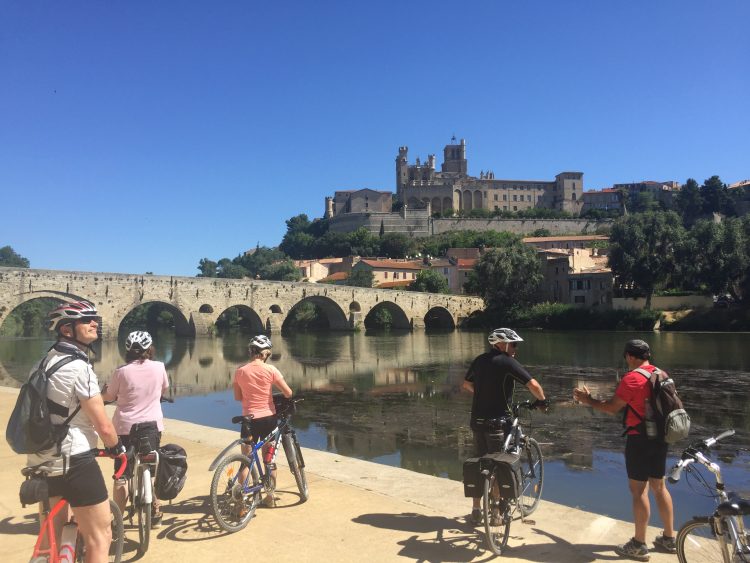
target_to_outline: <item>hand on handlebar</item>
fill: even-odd
[[[107,455],[114,458],[126,453],[126,449],[121,440],[118,439],[118,443],[114,446],[105,448],[104,452],[105,451]]]
[[[531,404],[531,408],[537,409],[543,412],[548,413],[550,405],[550,399],[546,399],[542,400],[538,399]]]

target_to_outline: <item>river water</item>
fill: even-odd
[[[572,403],[572,387],[585,383],[597,397],[610,397],[625,369],[621,354],[624,341],[637,336],[651,342],[655,363],[672,374],[693,421],[692,436],[705,437],[731,427],[738,432],[718,453],[728,488],[750,494],[750,333],[621,333],[603,332],[528,332],[516,356],[543,385],[554,406],[549,414],[532,413],[523,420],[526,430],[540,442],[545,456],[544,498],[623,519],[632,519],[623,460],[620,417],[611,417]],[[271,361],[280,369],[296,393],[306,397],[294,419],[303,447],[319,449],[460,481],[463,460],[473,454],[469,426],[470,396],[460,391],[464,373],[473,358],[487,349],[484,333],[461,331],[438,333],[419,332],[356,334],[326,333],[274,336],[274,352]],[[245,361],[248,336],[237,331],[217,338],[181,339],[168,332],[155,335],[157,358],[165,362],[173,384],[175,403],[164,405],[165,416],[216,427],[231,428],[230,417],[241,412],[230,391],[234,370]],[[51,342],[43,339],[0,339],[0,385],[18,385]],[[677,526],[692,515],[712,511],[712,500],[695,493],[685,479],[671,489],[674,497]],[[123,340],[97,343],[94,367],[104,382],[124,359]],[[519,400],[530,396],[523,390],[516,392]]]

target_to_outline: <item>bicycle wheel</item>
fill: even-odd
[[[133,502],[136,513],[139,538],[139,546],[138,551],[140,555],[144,555],[148,549],[149,545],[150,537],[152,509],[152,502],[144,502],[146,487],[150,487],[150,472],[139,469],[138,484],[139,491]]]
[[[217,522],[222,529],[228,532],[235,532],[245,528],[253,516],[260,500],[260,489],[248,493],[248,488],[258,486],[258,478],[252,462],[248,457],[240,454],[234,454],[224,458],[217,468],[212,479],[210,494],[213,513]]]
[[[108,561],[111,563],[120,563],[122,555],[124,540],[124,527],[122,514],[116,503],[111,500],[109,502],[111,514],[111,528],[112,538],[109,551],[109,556]],[[85,559],[85,552],[86,548],[82,537],[79,533],[76,545],[76,562],[83,563]]]
[[[490,549],[495,555],[501,555],[507,544],[511,522],[510,504],[500,498],[495,476],[493,472],[489,477],[485,479],[482,501],[482,505],[486,536],[487,542]]]
[[[676,537],[677,555],[680,563],[713,563],[726,561],[722,546],[714,530],[714,526],[708,517],[692,519],[682,526]]]
[[[304,461],[302,457],[301,450],[294,434],[291,433],[283,435],[282,442],[291,472],[293,473],[301,498],[301,502],[305,502],[309,497],[309,490],[304,469]]]
[[[544,472],[543,462],[543,458],[540,447],[534,438],[525,437],[521,453],[521,465],[523,473],[522,491],[519,500],[519,504],[522,516],[527,516],[534,512],[538,506],[539,501],[542,493]]]

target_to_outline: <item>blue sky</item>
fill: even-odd
[[[395,189],[395,159],[399,145],[408,145],[410,162],[434,152],[442,163],[442,148],[453,136],[466,139],[470,174],[492,168],[497,178],[550,179],[563,170],[583,171],[585,189],[598,189],[626,181],[704,179],[716,173],[727,183],[750,177],[750,46],[746,38],[750,2],[738,1],[436,1],[144,2],[49,2],[0,0],[0,246],[9,244],[38,268],[195,276],[200,258],[233,257],[256,244],[276,246],[286,230],[284,220],[299,213],[322,217],[325,196],[340,188]]]

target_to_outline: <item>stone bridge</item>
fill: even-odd
[[[191,336],[209,334],[218,317],[230,307],[239,307],[257,332],[279,332],[291,311],[302,302],[310,302],[320,307],[327,317],[331,330],[357,330],[363,327],[368,316],[380,309],[386,309],[391,315],[393,328],[421,329],[428,327],[457,328],[473,313],[484,310],[483,299],[473,297],[329,285],[325,284],[189,277],[182,277],[7,268],[0,267],[0,325],[13,310],[24,302],[39,298],[52,298],[60,300],[86,299],[96,304],[102,318],[101,331],[104,338],[117,337],[120,325],[125,316],[139,306],[151,303],[160,303],[173,313],[177,334]]]

